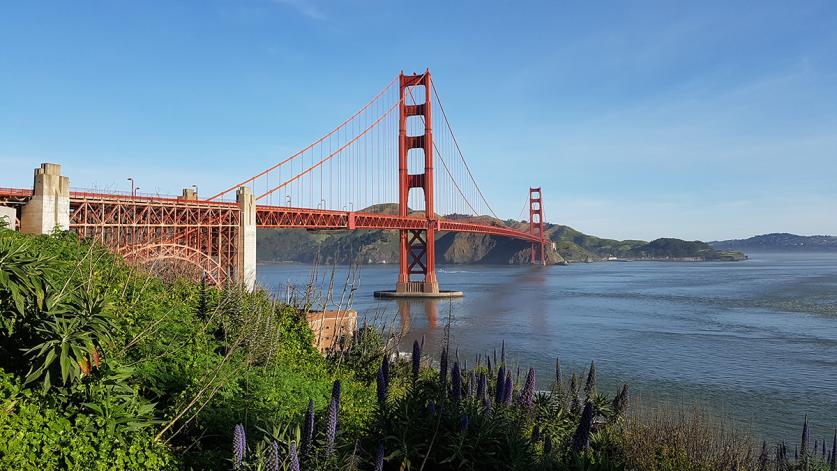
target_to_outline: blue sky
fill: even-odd
[[[363,104],[399,71],[431,70],[466,156],[498,215],[515,218],[530,184],[544,187],[546,219],[605,237],[651,239],[664,236],[711,240],[780,231],[808,234],[837,233],[837,5],[833,2],[556,2],[433,2],[270,0],[140,1],[4,2],[0,6],[0,186],[30,186],[32,169],[43,161],[61,162],[74,187],[125,188],[131,175],[145,191],[172,193],[196,183],[204,194],[230,185],[308,144]]]

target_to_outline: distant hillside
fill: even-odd
[[[824,235],[803,236],[787,233],[773,233],[769,234],[759,235],[750,238],[710,242],[711,247],[720,250],[765,251],[837,251],[837,237]]]
[[[398,263],[398,233],[394,231],[313,231],[282,229],[258,230],[257,256],[259,261],[270,262],[292,261],[297,262],[311,262],[318,258],[321,263],[355,264]],[[659,239],[649,242],[637,240],[620,241],[587,235],[566,226],[545,224],[545,234],[554,244],[547,245],[547,261],[551,264],[599,261],[610,258],[625,260],[741,260],[747,258],[741,253],[716,250],[704,242],[673,239]],[[520,240],[469,233],[441,233],[436,240],[436,251],[439,263],[462,264],[474,263],[491,264],[518,264],[530,262],[530,243]],[[502,221],[483,216],[484,222],[503,224],[522,230],[528,230],[528,223],[510,220]],[[395,205],[379,205],[363,211],[390,213],[395,212]],[[449,218],[461,217],[450,214]]]

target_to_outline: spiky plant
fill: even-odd
[[[573,450],[577,452],[581,452],[589,449],[590,443],[590,435],[592,427],[593,415],[593,404],[588,401],[585,406],[580,419],[579,424],[576,430],[573,441]]]
[[[428,413],[431,417],[435,417],[437,413],[437,410],[436,403],[432,398],[428,403],[427,407]]]
[[[503,404],[506,405],[511,405],[513,397],[514,390],[512,376],[510,371],[507,371],[506,376],[504,387]]]
[[[390,365],[388,356],[384,355],[381,365],[381,370],[384,381],[386,386],[390,385],[389,384],[390,376]]]
[[[325,435],[326,439],[325,444],[325,454],[327,458],[333,456],[335,449],[335,445],[338,416],[338,405],[337,400],[333,398],[330,403],[328,409],[327,414]]]
[[[529,368],[522,392],[521,393],[520,403],[526,410],[531,409],[533,404],[536,381],[535,372],[534,368]]]
[[[421,363],[421,348],[417,340],[414,340],[413,344],[412,359],[412,373],[413,383],[417,382],[419,376]]]
[[[331,398],[332,400],[336,401],[337,409],[339,413],[341,397],[341,393],[342,387],[341,382],[338,378],[333,384]]]
[[[290,445],[288,458],[289,464],[289,471],[300,471],[300,465],[299,456],[298,456],[296,443],[292,442]]]
[[[487,377],[485,373],[481,371],[479,378],[476,392],[476,396],[477,400],[482,401],[486,398],[487,386]]]
[[[628,384],[624,384],[620,390],[614,398],[612,404],[613,417],[617,418],[621,416],[626,412],[628,405]]]
[[[266,471],[279,471],[280,462],[279,461],[279,450],[278,443],[274,440],[272,440],[269,446],[267,451],[267,455],[265,459],[265,467]]]
[[[376,376],[377,398],[379,406],[383,408],[385,406],[387,394],[387,382],[383,368],[383,367],[378,369]]]
[[[473,370],[469,371],[468,379],[466,393],[465,392],[466,397],[471,398],[475,396],[477,389],[477,379],[475,374]]]
[[[570,395],[569,399],[570,403],[570,410],[573,415],[577,415],[581,410],[581,404],[579,386],[577,377],[574,371],[570,381]]]
[[[314,425],[315,418],[314,411],[314,404],[313,400],[309,399],[308,407],[306,413],[302,429],[301,446],[301,454],[304,459],[306,457],[311,453],[313,445]]]
[[[374,470],[377,471],[383,471],[385,457],[385,453],[384,444],[380,443],[377,450],[376,454]]]
[[[444,347],[441,353],[440,364],[440,371],[439,373],[440,385],[444,395],[446,392],[447,381],[448,365],[448,358],[447,349]]]
[[[592,397],[596,390],[596,366],[594,361],[592,361],[589,369],[584,389],[585,394],[588,399]]]
[[[240,469],[242,465],[246,450],[246,439],[244,427],[240,424],[237,424],[234,429],[233,440],[233,469]]]
[[[799,449],[799,457],[802,461],[807,463],[807,456],[809,441],[809,437],[810,433],[809,429],[809,425],[806,414],[805,416],[802,433],[801,441]]]
[[[539,427],[536,423],[533,427],[531,434],[530,439],[533,444],[539,441],[540,437],[540,429]]]
[[[459,365],[458,361],[455,361],[453,365],[451,382],[452,384],[452,398],[455,403],[459,403],[462,398],[462,376]]]
[[[506,375],[504,366],[500,366],[498,370],[496,385],[495,390],[495,398],[494,402],[497,404],[501,404],[504,402],[505,386],[505,377]]]

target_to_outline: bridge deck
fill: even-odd
[[[430,222],[423,218],[376,213],[325,210],[265,205],[257,205],[257,228],[289,228],[335,230],[416,230],[427,229],[427,224],[435,224],[437,230],[451,232],[465,232],[501,236],[536,242],[540,242],[539,238],[532,234],[503,226],[476,222],[441,218]],[[223,201],[189,200],[166,196],[129,195],[94,191],[70,191],[71,207],[76,208],[83,204],[99,204],[134,208],[163,207],[188,210],[202,209],[223,210],[234,210],[238,208],[237,203]],[[22,203],[32,195],[32,189],[0,188],[0,203]],[[123,211],[116,211],[112,221],[122,226],[126,223]],[[108,223],[103,220],[89,221],[71,221],[71,226]],[[207,225],[218,225],[217,218],[205,221]],[[144,225],[143,217],[136,217],[134,223]],[[191,225],[202,226],[200,219],[190,221]]]

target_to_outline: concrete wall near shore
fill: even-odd
[[[35,170],[33,195],[29,202],[22,208],[20,232],[35,234],[48,234],[57,228],[61,230],[68,230],[70,219],[70,187],[69,178],[61,175],[61,168],[60,164],[44,163]]]

